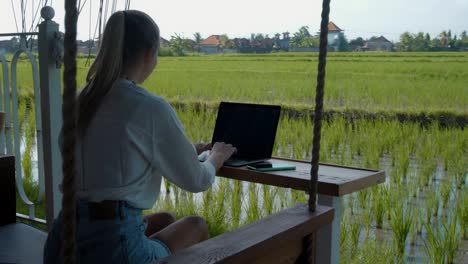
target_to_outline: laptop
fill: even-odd
[[[224,165],[238,167],[256,163],[271,159],[276,133],[280,115],[281,107],[274,105],[264,105],[239,103],[221,102],[219,108],[212,140],[212,145],[216,142],[224,142],[232,145],[237,148],[237,153],[224,163]]]

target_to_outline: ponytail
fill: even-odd
[[[155,47],[159,47],[159,30],[156,24],[149,16],[142,12],[134,10],[128,11],[119,11],[113,14],[108,20],[102,37],[100,38],[99,49],[97,56],[90,68],[86,79],[87,83],[85,87],[81,92],[78,99],[78,117],[77,126],[79,138],[84,136],[87,127],[97,111],[99,106],[108,92],[112,89],[116,82],[121,76],[125,65],[129,65],[139,52]]]
[[[125,14],[120,10],[110,17],[106,25],[104,33],[100,38],[99,51],[95,60],[90,68],[86,78],[87,84],[81,92],[79,96],[79,111],[77,127],[79,136],[83,136],[85,130],[98,108],[104,97],[111,89],[121,74],[123,63],[123,54],[125,34]]]

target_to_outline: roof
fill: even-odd
[[[374,42],[387,42],[391,43],[390,41],[383,36],[379,36],[381,37],[372,37],[372,38],[368,40],[368,42],[372,41],[372,42],[376,41]]]
[[[329,33],[331,31],[337,31],[339,32],[344,31],[338,27],[334,22],[330,21],[328,25],[328,29]]]
[[[161,46],[168,46],[170,42],[162,37],[160,37],[160,42]]]
[[[218,35],[212,35],[200,42],[200,45],[220,45],[220,36]]]

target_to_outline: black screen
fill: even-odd
[[[239,150],[235,156],[249,158],[267,158],[271,157],[281,108],[280,106],[233,103],[232,103],[221,102],[219,109],[212,141],[213,145],[216,142],[223,142],[231,144]]]

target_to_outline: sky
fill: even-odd
[[[294,33],[302,26],[308,26],[311,32],[317,32],[320,24],[321,0],[238,0],[234,1],[216,0],[166,0],[162,1],[152,0],[130,0],[131,8],[141,10],[149,14],[160,27],[161,35],[167,39],[176,33],[185,37],[193,38],[193,33],[198,32],[205,38],[213,34],[227,34],[230,38],[239,37],[250,37],[250,33],[262,33],[270,36],[287,31]],[[430,33],[432,38],[444,30],[451,29],[453,33],[459,34],[464,30],[468,30],[468,0],[331,0],[330,20],[343,29],[347,38],[351,39],[361,36],[365,38],[382,35],[392,41],[398,41],[400,34],[406,31],[416,33],[421,31]],[[81,0],[85,5],[79,17],[78,30],[78,39],[85,40],[94,35],[97,19],[99,0]],[[20,12],[21,0],[0,0],[0,33],[17,32],[14,15],[12,9],[12,2],[16,11],[17,22],[21,31],[21,17]],[[45,0],[23,0],[26,4],[26,23],[28,30],[31,26],[33,13],[40,2],[45,2]],[[63,7],[64,0],[49,0],[56,12],[55,21],[63,25],[64,14]],[[116,2],[117,10],[124,8],[126,0],[103,0],[109,3],[108,15],[110,13],[112,2]]]

